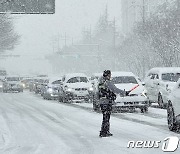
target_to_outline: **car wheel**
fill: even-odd
[[[159,92],[158,97],[158,104],[160,108],[163,108],[163,99],[161,94]]]
[[[128,112],[133,113],[135,112],[135,107],[129,107],[128,110]]]
[[[167,111],[167,115],[168,127],[170,131],[173,131],[177,129],[177,127],[176,120],[174,115],[174,111],[171,101],[168,102]]]
[[[94,102],[93,105],[93,110],[96,111],[98,110],[98,108],[96,104]]]
[[[148,107],[147,106],[142,108],[141,109],[141,113],[145,113],[148,112]]]
[[[65,103],[67,103],[67,101],[66,97],[63,96],[62,98],[62,102]]]
[[[59,96],[58,99],[59,102],[63,102],[63,100],[61,96]]]
[[[45,95],[41,96],[44,98],[42,99],[46,99]]]

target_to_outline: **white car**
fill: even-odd
[[[117,95],[117,97],[113,106],[113,110],[117,111],[123,109],[121,108],[133,109],[138,108],[142,111],[140,112],[147,112],[148,110],[149,102],[147,97],[146,96],[144,87],[137,76],[136,76],[131,72],[112,72],[111,75],[111,79],[117,88],[127,91],[132,90],[129,96],[123,96]],[[94,110],[98,110],[98,101],[94,101],[96,102],[93,102],[93,106]]]
[[[143,85],[142,84],[137,76],[136,76],[131,72],[112,72],[111,79],[113,83],[114,83],[117,88],[127,91],[132,90],[128,96],[121,97],[120,95],[117,95],[117,97],[115,101],[115,105],[113,107],[116,111],[116,109],[127,108],[133,109],[138,108],[140,109],[142,113],[147,112],[148,110],[149,105],[149,101],[146,96],[146,92]]]
[[[167,112],[167,117],[169,130],[173,131],[179,129],[180,129],[180,78],[172,90],[168,97]]]
[[[74,73],[72,74],[66,74],[62,79],[62,85],[60,90],[59,91],[59,101],[62,102],[75,102],[84,101],[84,100],[88,102],[91,101],[91,95],[93,91],[92,85],[89,81],[87,76],[83,73]]]
[[[5,92],[5,93],[9,91],[12,91],[23,92],[23,87],[21,83],[21,78],[16,76],[8,76],[10,77],[6,77],[4,80],[3,85],[3,92]]]
[[[3,86],[3,82],[4,81],[0,80],[0,92],[2,92]]]
[[[0,80],[3,81],[7,75],[7,74],[6,70],[2,69],[0,69]]]
[[[151,102],[156,102],[158,103],[160,107],[166,107],[167,105],[167,97],[170,91],[173,88],[180,76],[180,67],[161,67],[157,68],[153,68],[150,70],[148,72],[145,78],[145,87],[147,90],[147,94],[150,101]]]

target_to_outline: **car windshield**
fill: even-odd
[[[49,80],[44,80],[44,83],[49,83]]]
[[[20,81],[20,78],[16,77],[9,77],[5,79],[7,79],[7,81]]]
[[[118,84],[129,83],[138,84],[136,79],[134,78],[136,77],[130,76],[121,76],[117,77],[114,77],[113,76],[112,81],[114,84]]]
[[[53,84],[61,84],[62,83],[61,80],[57,80],[53,82],[51,83]]]
[[[162,80],[164,81],[177,82],[180,77],[180,73],[165,73],[163,74],[162,75]]]
[[[87,83],[88,81],[89,80],[85,77],[74,77],[70,79],[66,82],[68,83],[72,83],[83,82]]]

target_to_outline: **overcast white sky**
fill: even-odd
[[[120,27],[121,15],[121,0],[56,0],[56,10],[55,14],[49,15],[18,15],[15,21],[15,30],[21,35],[21,39],[19,45],[12,51],[7,53],[10,53],[24,55],[20,58],[11,58],[3,62],[1,62],[5,67],[11,71],[18,68],[17,72],[32,72],[33,69],[38,71],[45,67],[48,67],[48,69],[51,69],[50,65],[46,62],[42,62],[42,60],[38,59],[34,59],[35,56],[33,55],[44,55],[53,52],[52,43],[52,38],[58,34],[62,35],[66,32],[69,38],[69,42],[71,42],[73,37],[75,41],[76,40],[80,39],[83,27],[94,27],[99,17],[104,11],[107,3],[109,12],[109,16],[112,20],[115,16],[119,27]],[[61,46],[65,43],[61,39],[60,46]]]

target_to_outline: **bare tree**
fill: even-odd
[[[131,70],[140,76],[144,76],[144,73],[149,69],[153,67],[162,67],[164,66],[169,67],[176,66],[180,66],[180,37],[179,39],[180,33],[180,26],[179,9],[176,3],[170,4],[166,3],[160,6],[159,6],[156,12],[143,22],[142,21],[137,24],[132,33],[129,37],[125,39],[119,50],[119,52],[126,55],[124,58],[127,62],[130,69]]]
[[[20,37],[19,35],[18,35],[14,32],[13,21],[11,17],[9,15],[5,14],[0,14],[0,53],[1,53],[7,50],[12,50],[18,42],[18,41]]]

